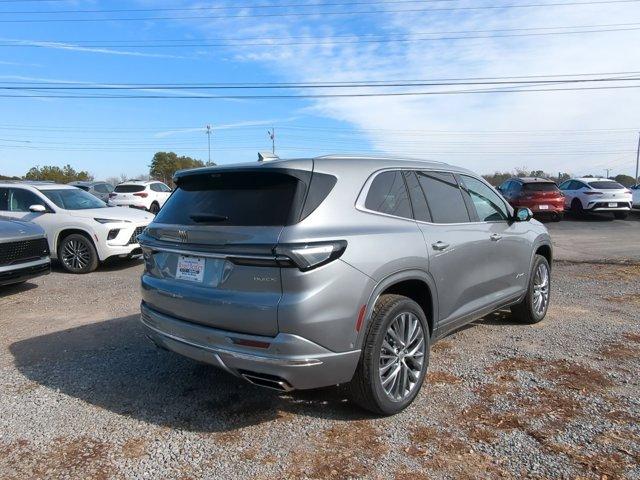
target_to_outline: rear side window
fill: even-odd
[[[527,192],[549,192],[558,191],[558,187],[554,183],[548,182],[537,182],[533,183],[524,183],[523,190]]]
[[[239,171],[187,176],[180,179],[178,187],[154,220],[159,223],[187,225],[197,224],[208,225],[247,226],[282,226],[295,223],[298,219],[306,188],[298,178],[284,173],[272,172],[243,172]]]
[[[608,190],[612,190],[622,189],[626,188],[622,185],[616,182],[612,181],[595,181],[587,183],[593,188],[595,189]]]
[[[365,202],[365,209],[399,217],[412,218],[411,206],[402,173],[401,171],[389,171],[378,174],[374,179],[369,189]]]
[[[90,187],[85,185],[72,185],[75,186],[75,187],[85,191],[89,191]]]
[[[114,191],[118,193],[129,193],[140,192],[144,191],[146,187],[143,185],[130,185],[124,184],[126,185],[119,185],[115,187]]]
[[[452,173],[434,172],[418,172],[419,181],[427,199],[431,213],[432,218],[434,223],[460,223],[469,222],[470,218],[460,189]]]

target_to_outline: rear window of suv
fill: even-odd
[[[534,183],[525,183],[523,186],[523,190],[529,192],[550,192],[559,190],[555,183],[549,182],[536,182]]]
[[[314,172],[309,188],[307,188],[310,172],[300,172],[301,179],[297,175],[280,172],[267,172],[235,171],[186,176],[180,179],[176,189],[155,219],[159,223],[185,225],[270,226],[283,226],[295,223],[313,211],[329,193],[335,184],[335,177]]]
[[[145,190],[146,186],[144,185],[119,185],[115,187],[114,191],[118,193],[128,193],[141,192]]]
[[[607,190],[611,190],[624,189],[625,187],[617,182],[611,181],[595,181],[591,182],[588,182],[589,186],[595,189]]]

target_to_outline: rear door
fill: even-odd
[[[420,171],[415,173],[426,198],[429,212],[425,214],[416,213],[416,218],[424,236],[429,254],[429,270],[436,283],[439,318],[438,328],[440,333],[455,328],[465,321],[465,316],[479,308],[493,289],[492,283],[486,274],[489,262],[490,242],[486,233],[474,224],[462,191],[454,175],[449,172]]]
[[[278,333],[277,310],[282,294],[280,269],[275,260],[273,250],[285,225],[291,224],[300,212],[310,172],[291,173],[266,169],[254,171],[231,171],[191,175],[181,180],[175,191],[141,239],[145,254],[146,268],[142,279],[143,301],[148,307],[181,319],[225,330],[260,335],[274,336]]]

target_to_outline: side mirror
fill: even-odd
[[[48,211],[47,210],[45,206],[40,204],[34,204],[29,207],[29,211],[36,213],[45,213]]]
[[[515,209],[514,216],[514,220],[518,222],[524,222],[529,221],[533,218],[533,214],[531,210],[529,208],[523,207],[519,207]]]

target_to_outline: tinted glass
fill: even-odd
[[[159,223],[186,225],[193,224],[247,226],[283,226],[293,223],[293,213],[299,193],[299,180],[293,176],[280,173],[248,172],[228,172],[215,174],[196,175],[183,178],[155,219]]]
[[[418,176],[420,184],[426,196],[432,217],[433,221],[437,223],[462,223],[470,221],[469,215],[465,205],[462,193],[453,175],[449,173],[431,172],[418,172]]]
[[[27,190],[15,188],[9,188],[0,193],[0,205],[2,210],[16,212],[28,212],[31,205],[43,205],[46,203],[33,193]]]
[[[134,185],[126,184],[124,185],[119,185],[115,187],[114,191],[120,193],[127,193],[140,192],[145,190],[146,186],[142,185]]]
[[[96,184],[94,187],[95,190],[100,193],[109,193],[109,191],[106,184]]]
[[[477,179],[465,175],[461,175],[462,182],[468,191],[480,221],[495,221],[506,220],[508,217],[508,212],[503,202],[498,195],[490,188],[482,182]]]
[[[570,189],[570,187],[571,181],[565,181],[559,185],[559,188],[562,190],[566,190]]]
[[[407,192],[401,171],[390,171],[379,174],[374,178],[366,198],[365,205],[367,209],[391,215],[408,218],[412,218],[412,214]]]
[[[588,184],[593,188],[595,189],[608,190],[622,189],[626,188],[622,185],[616,182],[612,181],[594,181],[592,182],[588,182]]]
[[[90,187],[86,185],[72,185],[84,191],[89,191],[89,189]]]
[[[160,186],[161,191],[166,192],[171,192],[171,188],[166,185],[161,183]]]
[[[528,183],[524,184],[523,190],[529,192],[550,192],[557,191],[558,187],[554,183],[550,182],[537,182],[533,183]]]
[[[413,172],[405,172],[405,177],[413,209],[415,219],[420,221],[431,222],[431,217],[424,194],[419,184],[416,174]]]
[[[106,204],[96,197],[82,190],[73,188],[73,189],[42,190],[41,192],[59,208],[70,210],[80,210],[98,208],[107,208]]]
[[[150,187],[151,190],[157,192],[162,192],[162,190],[159,184],[151,184]]]

